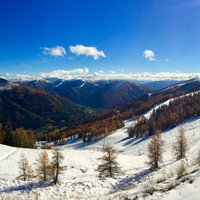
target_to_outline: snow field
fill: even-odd
[[[161,134],[165,142],[164,147],[164,161],[161,169],[155,172],[150,171],[145,162],[147,159],[147,149],[150,138],[142,138],[138,139],[132,138],[128,138],[127,129],[136,123],[133,121],[127,120],[124,127],[112,133],[104,139],[90,143],[82,144],[82,141],[78,139],[71,141],[67,144],[62,146],[63,154],[65,158],[63,164],[67,166],[67,170],[62,175],[60,185],[45,187],[45,185],[36,181],[26,182],[16,180],[18,173],[18,162],[22,152],[35,169],[37,164],[37,159],[42,150],[36,149],[30,149],[16,148],[3,145],[0,145],[0,198],[6,199],[39,199],[43,200],[60,199],[121,199],[126,196],[130,199],[134,199],[137,195],[137,199],[154,199],[175,200],[180,199],[185,200],[189,199],[194,200],[198,199],[200,178],[200,167],[196,166],[196,172],[188,176],[192,179],[193,183],[177,181],[174,177],[169,178],[163,182],[157,184],[155,180],[160,179],[164,173],[170,174],[171,170],[175,172],[179,162],[175,162],[172,153],[172,145],[178,132],[179,127],[172,129]],[[118,158],[117,159],[120,165],[122,173],[115,178],[100,179],[96,170],[99,162],[98,158],[102,156],[101,149],[104,143],[108,143],[114,147],[117,151]],[[187,155],[188,163],[192,162],[199,152],[200,146],[200,119],[194,119],[183,124],[186,131],[186,136],[188,140],[189,148]],[[150,185],[154,185],[158,190],[151,195],[146,191]],[[163,190],[177,182],[177,186],[164,193],[159,191],[159,188]],[[51,157],[51,150],[47,150],[47,151]],[[164,104],[170,103],[168,99]]]

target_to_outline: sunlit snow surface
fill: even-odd
[[[34,168],[36,168],[37,159],[42,150],[17,148],[0,145],[0,197],[16,199],[18,195],[18,199],[39,199],[43,200],[56,199],[122,199],[122,196],[126,196],[133,200],[137,194],[138,199],[142,199],[189,200],[195,200],[199,199],[200,189],[200,178],[199,167],[194,174],[195,177],[192,183],[187,182],[181,183],[176,187],[167,192],[156,192],[152,195],[147,195],[144,191],[145,184],[150,177],[159,176],[165,171],[175,170],[178,163],[173,161],[172,152],[172,145],[178,131],[178,127],[172,130],[163,133],[162,136],[165,141],[164,150],[164,161],[160,170],[156,172],[152,172],[146,164],[147,156],[147,149],[149,138],[133,139],[135,138],[128,138],[127,132],[127,128],[135,124],[134,120],[125,121],[125,126],[103,139],[98,141],[83,144],[81,140],[76,139],[68,142],[68,144],[61,146],[65,159],[63,164],[67,166],[67,170],[63,174],[61,178],[61,184],[57,186],[52,186],[46,187],[42,184],[36,181],[30,182],[25,182],[16,180],[18,173],[18,161],[22,153],[26,156]],[[96,170],[97,166],[99,162],[98,158],[102,156],[101,149],[104,143],[108,143],[114,147],[117,151],[119,165],[120,163],[122,174],[114,178],[100,179]],[[196,156],[200,148],[200,119],[194,119],[187,122],[183,125],[186,131],[186,135],[188,139],[189,147],[187,157],[189,161]],[[175,182],[177,180],[171,179],[168,184]],[[155,187],[164,187],[162,183]],[[51,150],[48,150],[49,156],[51,156]]]

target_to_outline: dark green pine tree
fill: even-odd
[[[11,123],[8,123],[7,127],[6,128],[4,142],[4,144],[11,146],[13,146],[13,138],[12,127]]]

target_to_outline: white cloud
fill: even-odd
[[[95,47],[88,47],[81,45],[77,45],[75,46],[70,46],[69,48],[71,52],[79,56],[79,55],[92,56],[94,60],[95,59],[96,60],[100,58],[100,57],[104,57],[104,58],[106,57],[103,51],[96,50],[98,49]]]
[[[71,70],[56,70],[49,72],[44,72],[37,74],[30,75],[24,74],[10,74],[8,73],[4,74],[0,74],[1,77],[7,79],[7,80],[22,81],[36,80],[50,78],[55,78],[64,79],[66,80],[78,78],[84,76],[85,76],[89,73],[89,69],[85,67],[81,68],[79,68]]]
[[[56,46],[54,47],[53,47],[50,48],[46,47],[41,48],[43,49],[43,53],[47,55],[50,55],[54,57],[64,57],[66,55],[66,51],[64,47],[60,46]]]
[[[76,78],[80,76],[82,76],[89,73],[89,69],[85,67],[81,68],[79,68],[72,70],[55,70],[51,72],[47,73],[46,72],[38,74],[37,76],[41,78],[41,79],[48,78],[53,78],[57,77],[55,78],[66,79],[71,79]]]
[[[169,62],[169,59],[167,58],[164,59],[166,60],[164,61]]]
[[[110,72],[108,73],[104,73],[96,72],[92,74],[88,74],[87,77],[92,80],[141,80],[148,81],[167,80],[188,80],[194,78],[200,78],[200,73],[186,73],[172,72],[168,72],[152,73],[148,72],[133,74],[135,73],[116,73],[114,74]]]
[[[45,72],[37,74],[32,75],[22,74],[10,74],[8,73],[4,74],[0,74],[1,77],[6,79],[9,80],[19,81],[44,79],[49,78],[58,78],[66,80],[77,79],[81,79],[94,81],[101,80],[143,80],[147,81],[168,80],[188,80],[194,78],[199,78],[200,80],[200,73],[186,73],[172,72],[168,72],[152,73],[148,72],[133,74],[135,73],[114,73],[111,71],[109,72],[101,71],[90,73],[89,69],[85,67],[81,68],[79,68],[71,70],[55,70],[51,72]]]
[[[143,53],[144,57],[146,58],[150,61],[155,61],[156,60],[155,55],[155,53],[151,50],[146,49]]]

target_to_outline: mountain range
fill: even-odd
[[[37,89],[27,86],[20,84],[10,82],[0,78],[0,122],[4,124],[12,123],[13,128],[18,127],[30,128],[35,129],[40,128],[46,126],[66,126],[71,124],[75,124],[83,121],[89,116],[89,112],[84,108],[74,103],[67,99],[56,94],[50,93],[43,90]]]
[[[76,80],[72,80],[50,79],[44,80],[36,80],[22,83],[26,85],[34,88],[41,89],[49,92],[53,92],[59,94],[59,95],[67,98],[75,103],[80,105],[97,109],[106,109],[115,107],[118,105],[123,104],[129,101],[133,100],[137,100],[149,93],[152,90],[145,86],[146,85],[137,84],[127,81],[97,81],[95,82],[78,79]]]
[[[100,113],[103,111],[111,110],[122,105],[129,105],[130,102],[140,102],[159,96],[169,95],[174,96],[178,94],[193,92],[200,90],[200,79],[193,79],[179,82],[175,81],[157,81],[143,84],[120,80],[100,81],[93,82],[79,79],[71,80],[63,80],[55,78],[52,79],[36,80],[25,82],[11,82],[4,79],[0,79],[0,123],[5,124],[11,122],[14,128],[16,127],[20,127],[36,129],[46,127],[56,126],[61,127],[78,124],[90,119],[94,116],[94,113]],[[162,86],[167,86],[163,88]]]

